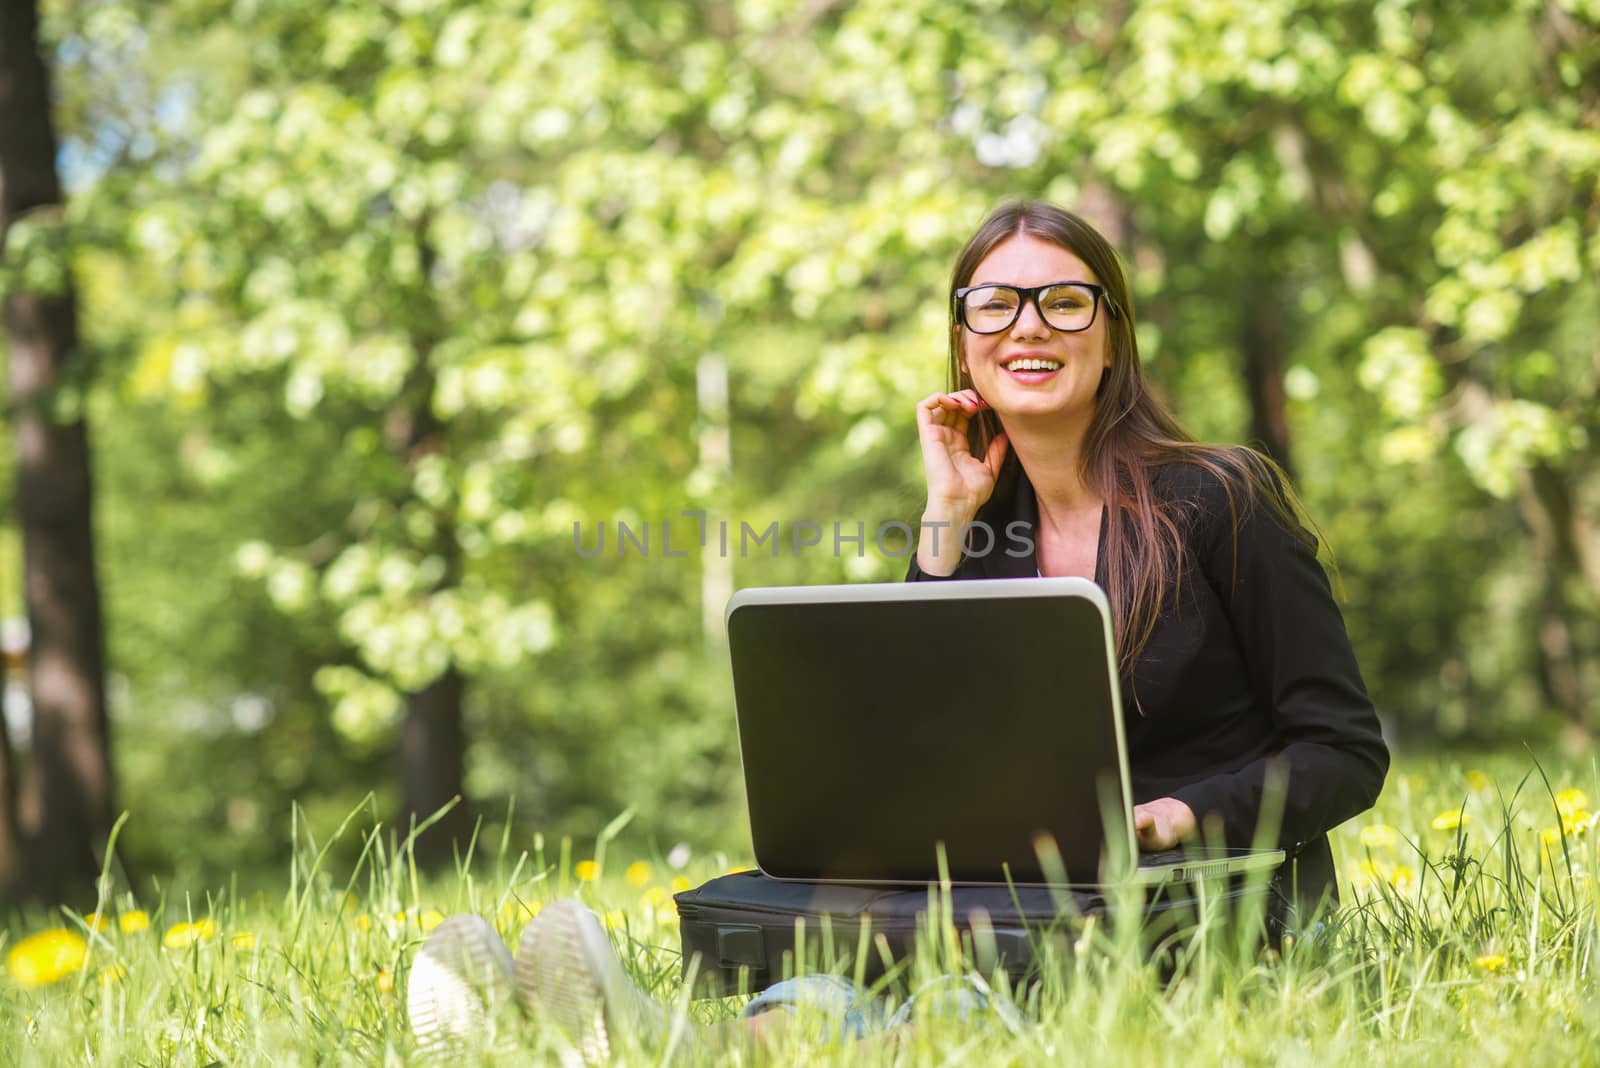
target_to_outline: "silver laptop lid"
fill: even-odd
[[[732,596],[726,614],[741,751],[755,857],[768,876],[789,879],[925,883],[939,876],[936,858],[942,845],[952,880],[971,882],[1048,882],[1061,873],[1042,871],[1036,843],[1041,836],[1054,840],[1071,881],[1096,882],[1108,824],[1122,841],[1122,856],[1137,855],[1131,819],[1131,792],[1108,602],[1103,590],[1085,578],[1033,578],[744,589]]]

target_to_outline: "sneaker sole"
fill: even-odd
[[[475,915],[451,916],[432,932],[412,964],[407,987],[407,1007],[411,1028],[420,1050],[438,1052],[487,1034],[490,1004],[510,989],[513,969],[509,951],[488,923]]]
[[[553,1023],[567,1033],[586,1062],[593,1063],[610,1058],[611,1040],[607,1025],[607,967],[613,955],[612,946],[595,916],[575,901],[559,901],[547,907],[527,925],[520,940],[515,959],[515,988],[529,1014]]]

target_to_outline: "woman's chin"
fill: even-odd
[[[1068,406],[1066,398],[1058,392],[1011,387],[1013,388],[1003,389],[995,396],[986,395],[986,399],[999,414],[1005,414],[1009,412],[1044,412],[1062,410]]]
[[[1002,420],[1010,418],[1023,419],[1051,418],[1058,419],[1069,416],[1078,411],[1092,412],[1094,407],[1094,397],[1081,398],[1077,403],[1058,394],[1048,394],[1032,392],[1007,391],[995,396],[985,395],[991,407]]]

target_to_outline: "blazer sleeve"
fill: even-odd
[[[953,574],[945,576],[929,574],[922,569],[918,563],[915,552],[910,555],[909,567],[905,578],[906,582],[921,581],[947,581],[971,577],[963,573],[969,570],[970,559],[964,555]]]
[[[981,577],[979,561],[964,550],[955,570],[949,575],[936,575],[925,572],[918,563],[916,552],[916,542],[914,539],[905,581],[946,581]],[[940,536],[947,537],[955,536],[953,531],[945,529]],[[977,519],[983,520],[987,518],[981,510]]]
[[[1214,775],[1174,791],[1203,824],[1209,815],[1219,816],[1228,845],[1247,846],[1253,841],[1271,766],[1276,764],[1286,776],[1279,844],[1291,852],[1376,803],[1388,769],[1390,756],[1329,582],[1316,554],[1316,538],[1302,527],[1291,531],[1260,496],[1233,522],[1221,483],[1210,477],[1205,482],[1202,536],[1196,539],[1196,557],[1218,595],[1235,632],[1258,704],[1271,716],[1277,750],[1230,772]]]

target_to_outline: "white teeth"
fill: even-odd
[[[1007,364],[1008,369],[1015,371],[1052,371],[1057,370],[1063,365],[1056,361],[1037,359],[1020,359]]]

